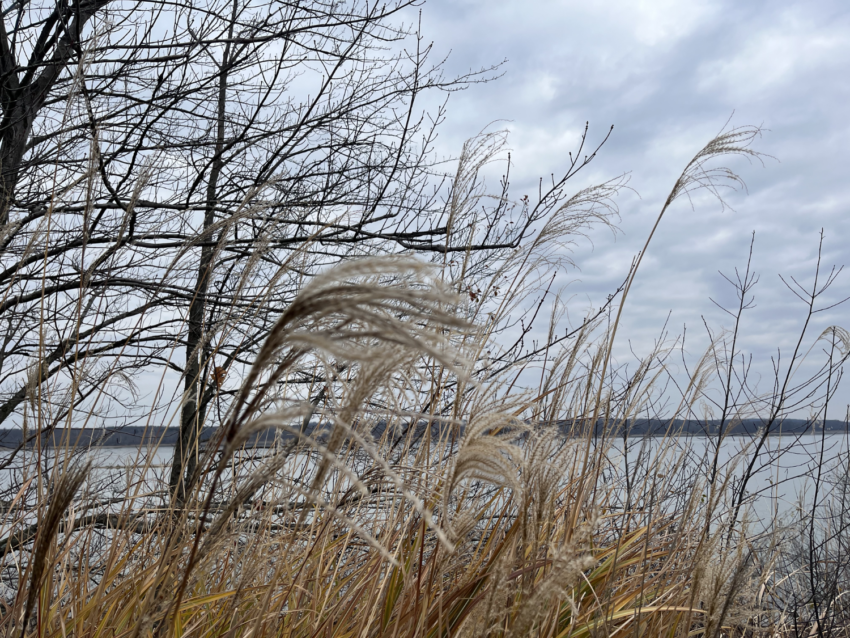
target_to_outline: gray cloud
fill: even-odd
[[[729,164],[747,181],[748,192],[729,192],[727,211],[705,196],[675,204],[655,237],[629,302],[620,355],[627,356],[628,339],[638,352],[646,352],[669,314],[674,332],[687,325],[691,353],[706,346],[701,316],[715,327],[729,323],[708,298],[728,303],[732,292],[717,271],[729,274],[745,264],[751,233],[755,231],[754,265],[762,277],[744,330],[745,344],[763,363],[759,371],[768,375],[770,354],[793,347],[805,310],[781,284],[779,273],[810,283],[814,272],[820,229],[824,228],[823,266],[850,262],[850,187],[846,174],[850,161],[850,124],[846,115],[850,95],[850,12],[842,2],[699,2],[618,0],[604,3],[533,1],[432,0],[423,10],[423,32],[440,53],[451,51],[448,70],[461,73],[507,59],[502,79],[452,96],[440,150],[456,152],[463,140],[497,119],[511,131],[514,194],[534,193],[537,177],[559,171],[588,119],[593,140],[600,140],[612,123],[615,133],[583,180],[598,181],[628,171],[640,197],[626,194],[620,200],[623,233],[616,240],[601,232],[576,253],[581,272],[564,275],[575,303],[598,302],[622,279],[633,255],[639,250],[669,189],[688,160],[732,117],[731,125],[762,124],[767,130],[755,147],[771,157],[762,163],[733,160]],[[847,307],[817,315],[812,336],[831,324],[850,326]],[[823,298],[826,303],[850,294],[850,272]],[[836,407],[833,417],[843,417],[844,408]]]

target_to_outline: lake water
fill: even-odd
[[[648,477],[655,481],[675,481],[676,485],[691,488],[695,485],[705,486],[717,456],[718,481],[728,477],[728,486],[735,491],[741,490],[741,478],[749,464],[753,465],[752,474],[743,490],[751,508],[751,518],[764,524],[775,519],[794,517],[801,506],[806,509],[812,504],[821,458],[823,462],[822,480],[818,489],[818,502],[829,497],[833,482],[841,478],[843,468],[847,468],[848,436],[844,434],[809,434],[800,436],[769,436],[756,455],[756,445],[751,437],[727,437],[717,451],[715,441],[702,437],[682,437],[670,440],[650,437],[614,440],[607,449],[601,483],[622,486],[626,477],[630,477],[633,484],[646,482]],[[121,486],[136,485],[141,494],[147,486],[167,484],[172,448],[163,448],[150,452],[136,448],[95,448],[87,453],[94,466],[90,482],[92,491],[103,485]],[[32,472],[22,470],[33,451],[24,451],[14,466],[0,470],[0,490],[7,491],[11,485],[19,485]],[[286,470],[289,474],[307,475],[314,463],[305,455],[293,454]]]
[[[834,483],[846,475],[849,437],[845,434],[807,434],[800,436],[769,436],[760,449],[756,450],[756,442],[750,437],[727,437],[717,450],[716,442],[704,437],[685,437],[664,441],[653,437],[643,441],[630,441],[626,447],[628,454],[624,454],[622,441],[616,441],[608,455],[612,460],[612,475],[624,474],[626,465],[646,474],[676,472],[680,483],[706,482],[711,473],[716,454],[718,481],[727,479],[729,488],[735,491],[741,490],[742,477],[749,476],[743,488],[746,503],[751,506],[750,520],[767,526],[771,521],[788,520],[810,510],[817,490],[818,504],[829,498]],[[746,471],[752,465],[751,473]]]

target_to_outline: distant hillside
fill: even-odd
[[[661,436],[668,434],[683,434],[691,436],[717,436],[720,432],[721,424],[719,420],[700,421],[696,420],[676,420],[670,421],[658,419],[637,419],[628,421],[617,428],[609,428],[609,433],[620,437],[625,433],[630,436],[640,436],[644,435]],[[825,427],[826,432],[843,433],[849,431],[847,422],[834,419],[823,422],[816,422],[806,419],[785,419],[784,421],[773,423],[770,428],[771,435],[789,434],[803,434],[817,432],[822,432]],[[765,426],[765,420],[754,418],[722,425],[726,435],[754,435],[762,431]],[[605,428],[600,421],[594,431],[595,435],[601,435]]]

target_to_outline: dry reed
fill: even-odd
[[[3,513],[5,581],[0,620],[2,635],[91,638],[245,636],[409,637],[468,636],[713,636],[775,632],[782,619],[765,609],[764,594],[771,570],[757,564],[745,523],[730,521],[731,466],[709,486],[696,478],[674,430],[647,449],[648,459],[629,476],[617,472],[614,432],[646,409],[663,371],[653,364],[664,354],[657,350],[623,382],[611,375],[615,322],[607,328],[598,316],[585,322],[572,340],[558,342],[550,328],[545,368],[536,387],[520,389],[526,358],[492,359],[483,371],[475,365],[493,344],[495,327],[508,316],[558,247],[594,222],[610,223],[613,196],[624,181],[581,192],[555,211],[532,242],[494,269],[493,284],[512,276],[495,307],[463,296],[462,279],[411,259],[369,259],[347,263],[313,279],[281,315],[240,386],[214,440],[202,451],[180,502],[170,501],[150,463],[140,462],[105,500],[92,473],[70,463],[72,448],[57,452],[52,466],[33,456],[33,475]],[[757,129],[722,134],[697,155],[678,181],[666,204],[700,186],[716,191],[717,178],[738,179],[731,172],[706,170],[705,161],[716,155],[743,152]],[[326,385],[313,402],[287,393],[287,378],[306,367],[321,371]],[[706,392],[707,355],[683,389],[675,416],[688,413]],[[464,149],[469,163],[458,182],[477,185],[474,175],[493,152],[490,139]],[[264,450],[245,448],[253,435],[271,429],[279,433],[277,446]],[[455,194],[457,207],[474,205],[482,195],[477,191]]]

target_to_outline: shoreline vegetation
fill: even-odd
[[[744,186],[726,160],[758,161],[759,126],[725,127],[691,158],[674,182],[620,286],[579,316],[560,274],[575,272],[571,249],[600,229],[617,234],[617,196],[630,185],[627,174],[590,186],[582,182],[614,127],[594,138],[586,125],[561,168],[518,197],[512,186],[506,132],[486,130],[467,141],[451,164],[437,155],[436,141],[448,94],[498,77],[499,65],[450,78],[418,29],[419,2],[215,0],[38,0],[9,4],[0,31],[0,420],[5,446],[0,451],[0,638],[728,638],[850,638],[850,454],[830,432],[845,431],[835,399],[850,352],[850,332],[821,320],[842,301],[831,290],[842,270],[822,263],[823,232],[811,279],[783,279],[793,306],[781,314],[784,327],[798,317],[798,335],[760,369],[743,338],[758,281],[751,255],[727,279],[733,297],[722,326],[705,325],[706,348],[698,356],[665,326],[646,352],[624,354],[623,318],[657,229],[676,203],[724,205],[724,189]],[[805,499],[780,517],[778,463],[792,456],[802,436],[812,443],[796,466],[807,478]],[[103,434],[103,444],[135,437],[136,456],[99,469],[85,450]],[[145,437],[173,438],[165,460],[146,453]],[[645,446],[615,446],[657,428],[666,433]],[[682,438],[706,429],[705,446],[691,455]],[[103,430],[103,423],[147,424],[147,430]],[[747,445],[723,448],[740,427],[748,431]],[[434,113],[421,111],[423,94],[436,97]],[[278,444],[256,452],[272,431]],[[495,185],[483,178],[503,166]]]
[[[538,388],[516,388],[514,366],[502,376],[475,379],[474,354],[491,338],[488,328],[456,313],[461,296],[446,289],[433,266],[394,257],[345,263],[311,282],[279,320],[235,394],[222,425],[212,429],[205,445],[195,436],[194,467],[179,500],[164,468],[138,449],[137,462],[100,475],[66,438],[60,447],[26,446],[5,456],[23,461],[4,493],[0,627],[7,636],[175,637],[198,636],[523,636],[569,638],[604,636],[845,636],[850,625],[850,609],[841,596],[850,571],[844,548],[850,526],[850,455],[825,447],[829,428],[816,431],[809,501],[789,516],[753,519],[755,498],[771,498],[771,493],[753,493],[754,476],[791,447],[766,443],[784,424],[798,425],[798,441],[806,424],[782,416],[784,399],[774,397],[772,415],[743,448],[720,462],[720,437],[695,464],[671,436],[612,467],[616,437],[563,436],[548,424],[586,423],[580,414],[595,414],[595,423],[642,423],[628,416],[649,400],[658,380],[650,362],[625,379],[593,371],[610,355],[611,329],[570,342],[546,365]],[[262,400],[305,357],[316,357],[330,379],[320,401]],[[715,357],[703,357],[681,399],[684,412],[713,394],[706,376],[717,372]],[[259,456],[250,446],[252,438],[271,429],[287,437]],[[733,403],[719,422],[755,424],[739,416],[744,405]],[[785,396],[811,395],[811,385],[798,385]],[[417,396],[429,410],[406,408]],[[836,345],[842,363],[850,353],[838,340]],[[323,434],[310,426],[327,423]]]

